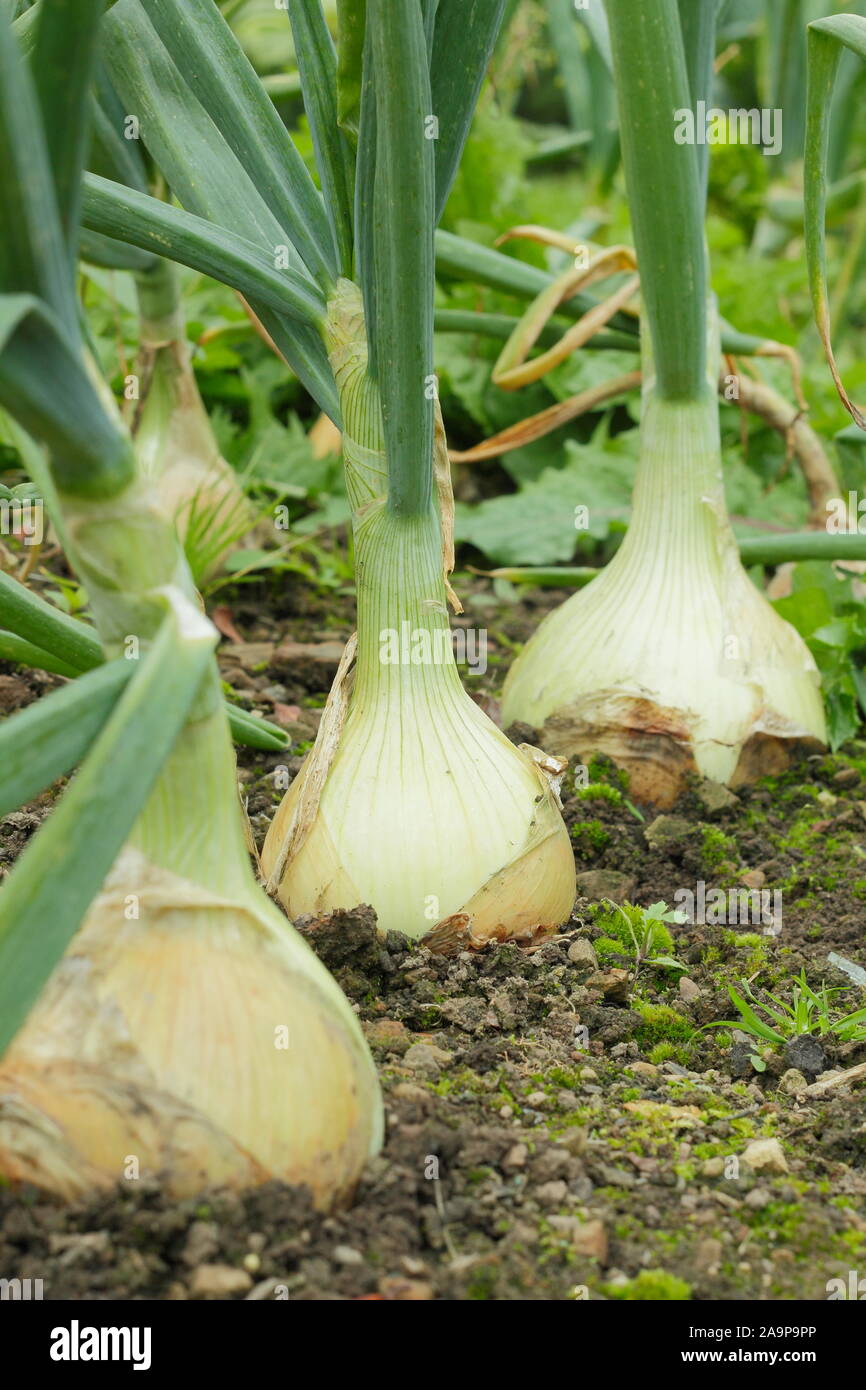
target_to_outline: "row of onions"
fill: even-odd
[[[565,755],[606,751],[629,769],[636,797],[669,805],[691,772],[732,783],[772,769],[825,734],[817,671],[803,643],[762,598],[743,570],[723,501],[716,387],[720,347],[704,237],[706,168],[696,148],[675,144],[671,112],[709,96],[715,27],[682,20],[677,0],[606,0],[643,309],[641,458],[629,536],[607,569],[541,625],[506,682],[504,716],[541,729],[544,749],[513,745],[462,689],[450,642],[453,497],[433,359],[436,255],[460,261],[460,245],[436,235],[506,4],[498,0],[339,0],[336,49],[317,0],[287,0],[321,193],[213,0],[38,1],[13,27],[0,21],[0,403],[90,602],[101,650],[83,632],[0,589],[0,622],[79,677],[0,730],[17,805],[78,764],[76,777],[3,886],[0,910],[0,1173],[71,1195],[140,1169],[182,1194],[216,1181],[242,1185],[275,1176],[309,1184],[322,1205],[347,1195],[382,1138],[381,1108],[373,1066],[351,1007],[272,899],[292,917],[372,903],[380,924],[444,949],[554,930],[569,918],[575,895],[574,860],[557,799]],[[340,428],[354,539],[358,616],[312,750],[274,818],[261,856],[266,893],[251,870],[214,653],[216,638],[194,588],[251,518],[216,445],[190,368],[174,262],[215,277],[240,292],[319,407]],[[78,256],[135,272],[141,312],[143,394],[131,422],[121,417],[83,337],[74,284]],[[381,661],[382,634],[410,629],[439,657],[426,663]],[[134,115],[146,155],[125,151],[119,128]]]

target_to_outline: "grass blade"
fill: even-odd
[[[728,994],[750,1030],[766,1041],[782,1043],[784,1040],[782,1036],[764,1023],[751,1007],[732,985],[728,985]]]

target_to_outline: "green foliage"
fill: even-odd
[[[840,1013],[833,996],[848,993],[847,987],[831,988],[822,983],[818,990],[813,990],[806,981],[805,971],[801,970],[792,985],[786,998],[766,990],[757,995],[748,981],[742,982],[742,994],[733,986],[728,987],[729,995],[739,1014],[739,1019],[710,1024],[708,1027],[738,1028],[763,1041],[777,1046],[798,1035],[833,1036],[844,1042],[861,1042],[866,1040],[866,1007],[847,1014]]]
[[[603,940],[602,954],[613,946],[634,960],[635,976],[643,963],[656,967],[684,970],[684,966],[673,958],[675,946],[668,924],[680,924],[686,920],[684,914],[668,909],[664,902],[658,902],[647,908],[626,904],[620,906],[606,899],[590,909],[595,925],[608,935]]]
[[[861,600],[854,596],[851,577],[839,577],[831,567],[813,561],[799,564],[795,568],[791,595],[776,602],[776,610],[792,624],[806,641],[820,671],[828,720],[828,733],[833,751],[855,735],[866,710],[866,679],[862,673],[866,653],[866,610]]]
[[[660,1269],[642,1270],[633,1278],[623,1283],[608,1283],[603,1286],[603,1291],[607,1298],[623,1301],[687,1301],[691,1299],[692,1289],[687,1282],[672,1274]]]

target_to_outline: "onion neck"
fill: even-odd
[[[361,295],[355,284],[341,279],[329,305],[326,338],[342,409],[343,453],[347,491],[352,508],[357,590],[358,653],[351,709],[356,710],[419,700],[425,691],[440,701],[447,691],[466,700],[453,654],[444,580],[439,517],[433,504],[423,516],[400,516],[387,506],[388,475],[379,391],[368,370],[368,352]]]
[[[189,720],[161,772],[152,793],[130,837],[129,843],[157,867],[198,883],[217,895],[238,900],[257,892],[244,837],[238,795],[235,756],[223,708],[218,674],[215,664],[206,676],[193,718]]]

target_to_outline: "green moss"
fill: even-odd
[[[660,1065],[666,1061],[675,1061],[684,1066],[686,1053],[684,1049],[670,1042],[659,1042],[647,1052],[648,1060],[655,1065]]]
[[[633,1278],[621,1284],[604,1284],[602,1290],[608,1298],[623,1301],[687,1301],[691,1299],[692,1293],[691,1286],[685,1281],[663,1270],[643,1270]]]
[[[701,854],[701,861],[705,870],[709,872],[717,870],[731,862],[736,863],[738,859],[738,853],[735,841],[716,826],[704,826],[702,831]]]
[[[636,997],[633,1001],[633,1006],[641,1015],[643,1021],[636,1033],[636,1039],[643,1050],[650,1049],[661,1043],[687,1043],[694,1034],[694,1026],[689,1020],[668,1005],[662,1004],[653,1004]]]
[[[611,838],[609,831],[604,827],[600,821],[594,819],[589,821],[577,822],[571,827],[571,836],[580,853],[595,855],[604,850],[610,842]]]
[[[623,798],[620,790],[606,783],[590,783],[589,785],[576,788],[576,794],[579,800],[605,800],[616,805],[621,805]]]
[[[594,940],[593,946],[599,958],[613,955],[620,956],[631,953],[625,951],[621,941],[608,937],[604,937]]]
[[[604,783],[617,789],[622,792],[626,792],[629,787],[629,773],[624,769],[619,767],[610,759],[603,755],[592,758],[588,766],[590,784]]]

